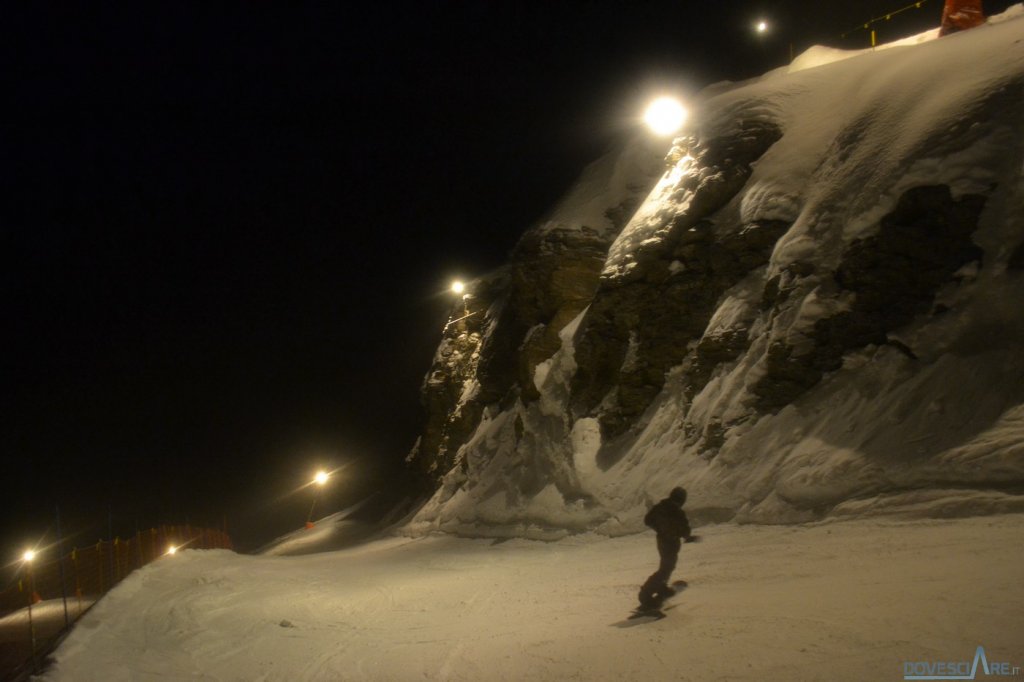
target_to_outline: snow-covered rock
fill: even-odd
[[[689,488],[691,513],[699,519],[784,523],[840,515],[942,510],[941,515],[1017,510],[1024,477],[1024,127],[1024,11],[1016,7],[976,29],[937,40],[933,31],[875,51],[851,53],[814,49],[787,67],[740,85],[708,87],[692,118],[700,124],[675,141],[656,175],[649,148],[638,141],[593,165],[547,220],[525,234],[506,269],[480,282],[451,318],[472,315],[448,328],[424,390],[429,425],[410,457],[439,487],[406,529],[549,537],[586,530],[617,534],[638,530],[643,508],[677,484]]]

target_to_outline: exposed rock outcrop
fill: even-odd
[[[511,400],[533,401],[540,397],[534,382],[535,369],[560,349],[559,331],[583,311],[592,298],[610,245],[656,179],[661,166],[660,153],[646,141],[634,141],[588,168],[578,183],[577,194],[568,199],[575,211],[566,219],[558,209],[522,237],[502,271],[472,282],[467,295],[453,306],[436,356],[420,394],[427,418],[423,434],[407,458],[421,472],[434,481],[460,463],[458,452],[479,425],[485,405],[507,406]],[[581,212],[580,203],[588,208]]]
[[[1012,270],[1024,270],[1024,242],[1020,243],[1011,255],[1008,262],[1008,268]]]
[[[647,503],[678,483],[688,487],[693,519],[762,522],[806,521],[883,501],[888,513],[927,497],[933,515],[1014,509],[1024,485],[1024,246],[1024,118],[1021,16],[949,41],[865,54],[817,68],[780,70],[759,80],[710,88],[699,108],[701,125],[656,153],[633,151],[600,160],[547,218],[523,236],[503,271],[474,283],[469,300],[456,304],[447,330],[422,393],[429,421],[410,458],[438,488],[408,529],[545,537],[588,529],[611,534],[636,531]]]
[[[426,479],[435,479],[447,472],[455,465],[456,454],[478,425],[484,406],[501,394],[501,377],[495,383],[493,371],[480,372],[483,338],[495,324],[495,305],[509,285],[507,273],[500,272],[477,283],[474,294],[467,296],[455,305],[443,330],[441,343],[435,355],[432,366],[421,387],[421,401],[426,418],[421,437],[416,443],[408,459]],[[497,354],[507,360],[509,353],[497,348]],[[492,343],[490,349],[493,354],[495,349]]]
[[[765,374],[750,389],[757,396],[756,407],[763,412],[773,412],[783,408],[820,381],[823,374],[840,368],[844,354],[854,349],[889,343],[887,334],[909,323],[914,317],[930,310],[940,286],[950,281],[962,266],[982,260],[982,250],[971,241],[985,202],[984,196],[970,195],[954,200],[947,186],[914,187],[901,196],[893,212],[883,217],[876,234],[852,242],[845,250],[828,289],[837,300],[852,293],[852,301],[843,311],[817,320],[802,340],[803,351],[783,341],[776,341],[769,347],[764,364]],[[776,306],[784,305],[794,289],[804,288],[809,292],[807,280],[815,272],[807,266],[792,270],[804,284],[795,286],[780,297],[777,277],[766,288],[765,301],[774,299]]]
[[[652,234],[603,275],[597,295],[576,341],[577,372],[572,385],[573,417],[598,416],[604,438],[619,436],[635,422],[663,387],[666,371],[686,357],[691,343],[700,339],[721,295],[753,269],[767,264],[774,243],[789,226],[777,220],[742,224],[716,224],[707,219],[733,199],[751,175],[751,166],[782,134],[776,126],[747,124],[730,137],[719,137],[706,142],[690,141],[691,168],[669,191],[681,199],[682,210],[677,214],[654,217],[659,223],[647,229]],[[703,354],[705,369],[712,354]]]

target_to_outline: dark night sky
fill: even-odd
[[[585,164],[631,130],[645,95],[668,85],[694,91],[715,80],[750,77],[785,62],[790,40],[799,49],[817,41],[840,46],[839,33],[904,2],[488,2],[333,4],[233,3],[42,4],[6,8],[4,48],[6,91],[2,257],[4,338],[1,443],[4,450],[2,551],[14,555],[22,544],[48,531],[56,501],[80,545],[104,536],[108,509],[119,533],[158,522],[227,523],[246,546],[302,524],[309,494],[281,498],[320,465],[349,465],[324,502],[325,513],[388,482],[415,439],[419,423],[418,390],[446,315],[445,287],[452,276],[479,274],[500,264],[520,234],[556,200]],[[882,41],[937,25],[942,0],[932,0],[879,28]],[[779,26],[770,38],[755,40],[749,26],[762,13]],[[863,31],[844,45],[864,46]]]

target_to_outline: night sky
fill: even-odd
[[[690,94],[713,81],[751,77],[786,62],[791,41],[798,51],[813,43],[865,47],[867,33],[839,34],[906,2],[506,2],[488,1],[305,5],[258,3],[21,4],[6,8],[3,217],[3,516],[0,550],[13,558],[23,546],[53,532],[54,507],[58,502],[73,544],[105,538],[109,519],[119,535],[160,522],[226,523],[240,545],[249,548],[303,523],[310,491],[287,495],[321,467],[345,467],[322,500],[324,514],[394,482],[420,425],[418,390],[446,317],[450,278],[475,276],[501,264],[516,240],[564,191],[585,165],[634,130],[646,97],[667,88]],[[942,0],[931,0],[877,27],[882,41],[937,26]],[[750,27],[762,15],[774,24],[774,33],[758,39]],[[990,12],[1011,4],[988,2]]]

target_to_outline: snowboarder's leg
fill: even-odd
[[[659,569],[656,574],[659,578],[655,597],[662,600],[676,593],[668,584],[670,578],[677,565],[678,555],[681,544],[680,540],[676,538],[667,538],[659,537],[657,542],[660,559]]]
[[[638,597],[642,608],[657,608],[666,597],[673,595],[675,591],[668,586],[668,581],[677,564],[678,554],[681,542],[677,539],[658,536],[657,543],[660,558],[659,569],[648,578],[641,588]]]
[[[660,590],[661,584],[660,571],[650,576],[641,587],[638,597],[641,609],[654,609],[660,606],[661,600],[655,596]]]

